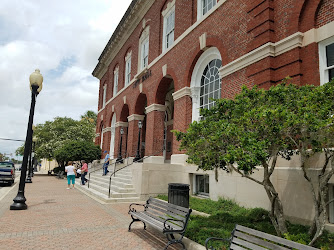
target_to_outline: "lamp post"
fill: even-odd
[[[33,175],[32,170],[32,165],[33,149],[33,141],[32,139],[30,146],[29,156],[28,165],[29,163],[28,168],[28,173],[27,177],[25,181],[25,183],[32,183],[32,179]],[[35,128],[33,124],[32,126],[32,134],[33,136],[34,128]]]
[[[142,127],[142,122],[140,119],[138,122],[139,133],[138,134],[138,139],[137,152],[135,157],[133,161],[136,162],[138,162],[139,161],[141,157],[140,156],[140,135]]]
[[[120,132],[120,143],[119,152],[116,162],[121,163],[123,163],[122,154],[122,136],[124,133],[123,127],[121,127]]]
[[[40,73],[40,69],[36,69],[29,77],[30,84],[30,88],[32,93],[31,102],[30,112],[27,131],[23,159],[20,180],[17,196],[13,199],[14,203],[10,206],[10,210],[23,210],[27,209],[26,202],[25,204],[26,199],[24,195],[25,183],[27,169],[28,157],[30,151],[32,138],[32,128],[34,112],[35,107],[36,97],[41,90],[42,89],[43,77]]]

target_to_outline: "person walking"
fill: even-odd
[[[85,184],[88,180],[87,181],[86,176],[88,172],[88,166],[86,162],[84,161],[86,160],[82,160],[82,165],[83,163],[81,170],[81,184],[84,185],[85,185]]]
[[[76,170],[74,166],[72,164],[74,163],[71,161],[69,161],[67,166],[65,168],[65,172],[67,173],[67,177],[68,185],[67,189],[70,189],[70,185],[72,181],[72,185],[74,189],[75,182]]]
[[[104,173],[102,174],[105,175],[109,172],[108,169],[110,158],[108,151],[105,151],[103,152],[108,154],[105,156],[103,168],[104,172],[103,170]]]

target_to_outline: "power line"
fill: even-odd
[[[6,138],[0,138],[0,140],[14,141],[18,141],[25,142],[25,140],[12,139]]]

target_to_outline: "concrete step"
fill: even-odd
[[[81,186],[83,185],[76,185],[76,188],[90,195],[103,202],[108,203],[128,202],[136,202],[141,201],[136,193],[135,196],[122,197],[116,193],[111,194],[111,198],[108,198],[108,194],[104,194],[99,192],[95,190],[90,188],[88,189],[87,185]]]
[[[111,184],[110,188],[113,192],[124,193],[135,193],[135,190],[132,185],[126,188],[119,186],[120,185]],[[108,190],[109,192],[109,183],[93,182],[91,181],[89,184],[89,188],[92,188],[98,190]]]
[[[113,178],[111,180],[111,185],[116,186],[118,186],[120,188],[129,189],[133,188],[133,185],[131,184],[122,182],[117,180]],[[92,183],[103,186],[109,187],[109,178],[107,179],[103,179],[103,180],[96,178],[91,178],[90,182],[92,185]]]
[[[132,184],[132,178],[128,177],[124,177],[112,176],[112,181],[117,182],[128,184]],[[96,180],[102,182],[108,182],[109,184],[110,175],[103,176],[101,175],[91,175],[90,178],[90,180]]]

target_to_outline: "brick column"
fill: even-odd
[[[134,114],[129,116],[128,117],[128,136],[127,147],[127,151],[130,157],[135,157],[137,149],[138,141],[138,131],[139,133],[138,122],[139,120],[143,121],[145,116],[143,115]]]
[[[147,109],[146,110],[147,115],[146,124],[146,140],[145,145],[146,143],[145,155],[148,156],[162,156],[163,154],[163,144],[164,124],[164,120],[166,107],[164,105],[158,104],[153,104],[145,108]]]
[[[176,130],[184,132],[186,131],[192,121],[192,106],[191,91],[190,87],[185,87],[173,93],[174,103],[174,118],[173,129]],[[177,141],[175,135],[173,135],[172,155],[173,154],[184,154],[185,152],[186,151],[181,151],[179,150],[180,142]]]

